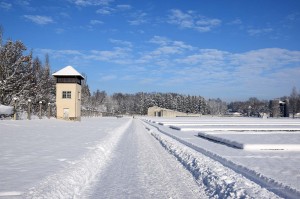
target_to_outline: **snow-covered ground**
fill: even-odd
[[[25,195],[29,197],[41,195],[47,198],[56,198],[50,196],[56,196],[63,193],[62,198],[71,198],[70,195],[78,195],[92,181],[94,176],[101,170],[102,165],[110,158],[112,149],[119,139],[120,135],[129,124],[130,119],[126,118],[121,119],[109,118],[91,118],[85,119],[81,122],[70,122],[53,119],[47,120],[26,120],[14,121],[4,120],[0,121],[0,196],[6,198],[10,195],[23,195],[21,198]],[[93,164],[100,162],[100,165]]]
[[[290,131],[288,124],[295,127],[299,126],[300,120],[286,119],[271,119],[249,118],[226,118],[204,117],[202,118],[180,118],[172,119],[156,118],[148,119],[149,123],[163,133],[194,149],[199,152],[206,155],[261,185],[266,188],[284,197],[291,198],[299,198],[300,194],[300,154],[298,149],[300,144],[300,131]],[[180,127],[184,127],[184,124],[198,127],[189,131],[182,131]],[[244,130],[237,129],[237,131],[228,131],[228,126],[242,127]],[[256,150],[245,150],[239,149],[235,146],[242,146],[249,147]],[[252,126],[258,127],[258,131],[253,131]],[[264,127],[263,131],[259,131],[260,124]],[[206,130],[208,126],[212,129]],[[259,148],[263,146],[268,148],[263,148]],[[274,150],[265,150],[267,149],[276,149]],[[218,125],[218,128],[213,127]],[[168,126],[174,126],[171,128]]]
[[[300,157],[297,151],[283,153],[276,151],[265,151],[255,152],[238,149],[198,137],[197,133],[189,131],[185,132],[172,129],[167,126],[130,118],[115,118],[85,118],[80,122],[71,122],[52,119],[12,121],[7,119],[0,122],[0,198],[99,198],[280,198],[276,194],[289,198],[297,198],[299,191],[297,180],[299,176],[299,163]],[[196,123],[198,119],[186,119],[176,119],[175,122],[185,122]],[[274,184],[283,191],[277,191],[268,186]],[[164,119],[152,118],[152,120],[158,122],[169,121]],[[229,120],[223,118],[214,120],[222,122]],[[207,121],[213,123],[210,117]]]

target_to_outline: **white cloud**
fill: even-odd
[[[170,41],[168,38],[159,36],[153,36],[155,37],[151,38],[149,42],[152,43],[158,44],[161,45],[165,45],[169,43]]]
[[[271,28],[264,28],[260,29],[250,29],[247,31],[250,36],[254,36],[258,35],[265,34],[272,32],[274,30]]]
[[[228,52],[222,51],[215,49],[201,49],[200,48],[199,53],[187,56],[181,59],[176,59],[176,62],[191,65],[198,65],[200,64],[202,66],[213,67],[218,66],[218,67],[226,65],[225,60],[226,62],[227,57],[229,54]]]
[[[7,10],[11,9],[12,5],[12,4],[5,2],[0,2],[0,8]]]
[[[142,79],[137,83],[142,84],[151,84],[152,85],[158,82],[159,80],[159,79],[151,77],[152,78],[144,78]]]
[[[170,45],[178,48],[191,50],[196,49],[193,46],[185,44],[185,43],[181,41],[177,41],[175,40],[173,41],[165,37],[159,36],[155,36],[148,41],[151,43],[157,44],[161,46],[165,46]]]
[[[299,12],[295,12],[290,14],[285,18],[290,21],[295,21],[300,19],[300,13]]]
[[[17,0],[16,2],[18,5],[25,6],[30,6],[30,0]]]
[[[129,48],[133,46],[131,42],[127,41],[120,40],[110,39],[109,41],[114,44],[121,45],[129,47]]]
[[[84,56],[82,56],[82,59],[89,60],[99,61],[103,61],[112,63],[121,64],[126,64],[131,63],[130,56],[130,48],[124,47],[126,48],[116,47],[112,49],[114,50],[93,50],[86,52]]]
[[[103,22],[99,20],[90,20],[90,24],[92,25],[103,24]]]
[[[70,19],[72,17],[66,12],[60,12],[60,14],[59,14],[61,17]]]
[[[135,60],[136,63],[141,64],[149,64],[161,66],[169,66],[174,65],[174,59],[175,61],[174,55],[178,56],[182,56],[190,51],[194,50],[195,48],[189,45],[188,45],[181,41],[174,41],[169,39],[165,37],[157,36],[155,36],[149,40],[149,43],[160,45],[151,51],[147,52],[141,52],[139,58]]]
[[[288,68],[300,68],[300,51],[291,51],[286,49],[274,48],[270,48],[254,50],[241,53],[232,53],[215,49],[199,49],[195,48],[191,49],[187,48],[182,48],[175,45],[176,41],[168,40],[168,43],[155,48],[151,51],[146,51],[136,54],[132,54],[133,50],[127,46],[132,46],[131,42],[111,39],[110,42],[120,45],[124,45],[126,47],[116,47],[111,50],[98,50],[82,51],[69,49],[65,50],[41,49],[37,49],[40,55],[48,53],[52,57],[77,56],[83,59],[89,60],[88,59],[108,62],[121,63],[135,63],[139,66],[145,66],[144,62],[155,66],[155,62],[162,62],[166,61],[175,65],[186,68],[201,70],[204,68],[212,71],[216,70],[223,71],[237,72],[241,75],[245,76],[253,74],[272,74]],[[176,58],[171,55],[176,54]]]
[[[114,1],[112,0],[69,0],[73,3],[78,6],[92,6],[107,5],[112,2]]]
[[[205,17],[201,17],[200,19],[196,21],[196,25],[199,26],[206,26],[210,27],[217,26],[222,22],[218,19],[209,19]]]
[[[194,26],[194,19],[190,14],[186,14],[182,12],[183,11],[176,9],[174,9],[170,11],[171,13],[169,16],[169,23],[178,25],[183,28],[193,28]]]
[[[173,41],[173,45],[178,47],[179,48],[188,50],[192,50],[196,49],[196,48],[190,45],[188,45],[181,41]]]
[[[269,74],[287,67],[296,67],[300,65],[300,51],[290,51],[285,49],[273,48],[268,48],[264,49],[261,49],[250,51],[243,53],[231,53],[226,51],[222,51],[215,49],[200,49],[197,53],[175,60],[177,62],[192,67],[197,67],[214,68],[218,67],[224,70],[239,71],[239,76],[244,75],[242,76],[253,75],[253,74],[258,75],[265,73]]]
[[[65,32],[65,30],[61,28],[57,28],[55,31],[57,34],[61,34]]]
[[[200,32],[207,32],[220,25],[222,21],[219,19],[213,18],[209,18],[204,16],[198,15],[193,11],[189,11],[185,13],[178,9],[174,9],[170,11],[170,15],[168,17],[168,23],[177,25],[181,28],[185,28],[194,29]]]
[[[228,23],[230,25],[241,25],[242,23],[243,22],[239,19],[236,19]]]
[[[124,4],[122,5],[117,5],[117,8],[121,10],[128,10],[132,8],[131,5]]]
[[[153,51],[152,52],[151,54],[155,56],[169,55],[174,54],[180,54],[187,50],[188,49],[190,49],[189,46],[185,45],[179,45],[176,43],[172,43],[169,45],[164,45],[159,47]]]
[[[290,51],[285,49],[273,48],[265,48],[267,49],[262,49],[250,51],[243,53],[237,54],[233,54],[230,58],[230,63],[228,64],[233,64],[239,68],[239,73],[245,75],[243,76],[250,75],[254,75],[258,76],[265,75],[270,75],[277,72],[287,68],[299,67],[300,63],[300,51]]]
[[[100,77],[100,81],[108,81],[112,80],[117,79],[117,76],[115,75],[104,75]]]
[[[32,7],[30,4],[30,0],[17,0],[15,1],[14,1],[16,5],[20,6],[27,11],[31,12],[36,11],[36,8]]]
[[[246,97],[256,96],[269,99],[279,92],[278,89],[289,89],[300,83],[299,77],[300,69],[300,51],[293,51],[285,49],[275,48],[258,49],[241,53],[233,53],[216,49],[201,49],[188,45],[181,41],[174,41],[165,37],[155,36],[150,41],[154,45],[148,45],[152,49],[134,54],[132,42],[111,39],[110,41],[114,44],[126,46],[122,48],[116,47],[110,50],[92,50],[88,51],[68,50],[50,50],[48,49],[40,50],[43,54],[48,53],[51,57],[65,60],[69,59],[71,63],[79,60],[87,65],[107,63],[110,65],[114,64],[127,67],[119,67],[118,74],[124,74],[121,79],[121,75],[110,74],[106,75],[102,74],[101,81],[107,81],[116,79],[126,80],[132,80],[134,75],[137,80],[144,84],[148,84],[152,86],[164,86],[169,87],[176,84],[189,88],[198,89],[205,89],[207,92],[224,89],[230,95],[235,96],[236,92],[240,92],[242,97],[244,91]],[[272,96],[265,96],[265,93],[274,93]]]
[[[80,51],[76,50],[61,50],[57,51],[59,54],[72,55],[82,55],[82,53]]]
[[[132,25],[140,25],[146,23],[147,23],[146,17],[147,15],[147,13],[140,11],[139,12],[133,13],[131,17],[134,19],[132,20],[128,20],[129,24]]]
[[[129,5],[118,5],[114,7],[113,6],[109,6],[107,3],[107,5],[97,10],[96,13],[103,15],[111,15],[117,12],[119,12],[129,10],[131,9],[131,6]]]
[[[220,51],[215,49],[201,49],[198,53],[187,56],[181,59],[175,60],[182,66],[180,70],[176,70],[173,78],[188,77],[189,81],[195,84],[204,84],[208,87],[214,87],[218,84],[223,87],[226,87],[233,92],[232,96],[238,89],[242,88],[247,91],[248,94],[259,97],[270,98],[270,96],[264,96],[264,93],[277,92],[276,89],[283,89],[290,88],[294,85],[300,83],[299,79],[300,63],[300,51],[292,51],[284,49],[274,48],[267,48],[250,51],[243,53],[232,53],[224,51]]]
[[[41,25],[45,25],[50,23],[54,23],[53,19],[51,17],[38,15],[24,15],[24,19],[25,18],[37,24]]]
[[[120,63],[125,62],[124,60],[129,56],[128,53],[129,50],[126,48],[121,48],[117,47],[112,50],[94,50],[84,51],[68,49],[63,50],[45,49],[36,49],[35,52],[38,56],[42,57],[46,54],[49,54],[49,56],[55,59],[69,59],[71,60],[75,57],[81,60],[96,61],[102,61],[116,63]]]
[[[115,13],[115,9],[114,9],[110,7],[104,7],[102,8],[97,10],[96,13],[103,15],[111,15],[114,11]]]
[[[163,55],[170,54],[179,54],[181,52],[180,48],[179,48],[172,46],[163,46],[158,48],[152,52],[154,56],[155,55],[160,55],[165,54]]]
[[[83,53],[78,50],[62,50],[46,49],[36,49],[35,52],[39,57],[43,57],[45,54],[49,54],[49,56],[56,59],[57,58],[68,58],[76,56],[83,56]]]
[[[126,76],[122,76],[121,79],[122,80],[128,81],[132,80],[136,80],[138,78],[136,76],[132,75],[124,75]]]

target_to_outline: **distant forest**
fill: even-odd
[[[88,77],[84,73],[85,79],[82,83],[82,109],[104,112],[115,114],[139,114],[143,115],[147,114],[147,109],[152,106],[157,106],[182,112],[208,115],[223,115],[229,112],[238,112],[245,115],[258,116],[262,113],[270,113],[269,100],[260,100],[254,97],[250,98],[246,101],[237,101],[226,103],[220,99],[205,99],[201,96],[186,95],[175,93],[164,93],[156,92],[150,93],[140,92],[135,94],[117,93],[109,95],[104,91],[99,90],[91,92],[87,81]],[[17,104],[17,110],[21,112],[27,110],[28,100],[31,99],[32,109],[33,113],[38,113],[39,109],[39,102],[43,102],[43,111],[46,113],[47,105],[51,105],[55,110],[55,80],[51,73],[49,57],[46,53],[43,63],[38,57],[33,57],[33,53],[25,54],[26,46],[20,41],[16,41],[8,40],[3,43],[2,38],[2,32],[0,27],[0,104],[7,105],[12,105]],[[289,111],[293,114],[300,112],[300,94],[294,86],[290,96],[281,97],[280,99],[284,100],[288,99],[290,106]]]

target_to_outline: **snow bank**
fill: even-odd
[[[13,114],[13,107],[12,106],[8,106],[2,105],[0,103],[0,116],[2,114],[9,115]]]
[[[85,190],[90,186],[96,178],[99,173],[106,167],[111,159],[112,154],[114,149],[117,145],[123,134],[130,125],[133,120],[129,120],[126,124],[120,127],[113,132],[110,137],[101,142],[95,147],[92,149],[79,160],[72,165],[53,175],[51,175],[35,186],[30,189],[24,194],[24,198],[82,198]]]
[[[232,170],[223,166],[223,165],[195,151],[183,144],[161,133],[157,130],[152,128],[147,125],[150,132],[161,144],[170,154],[174,155],[177,159],[186,169],[190,171],[196,180],[200,185],[205,186],[207,195],[211,198],[279,198],[278,196],[271,192],[261,187],[257,184],[249,180],[241,175],[236,173]]]

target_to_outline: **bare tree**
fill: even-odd
[[[300,107],[298,106],[300,105],[299,102],[300,98],[299,100],[299,95],[297,91],[296,87],[293,87],[292,91],[290,95],[289,100],[290,109],[292,113],[294,119],[296,113],[298,112]]]

